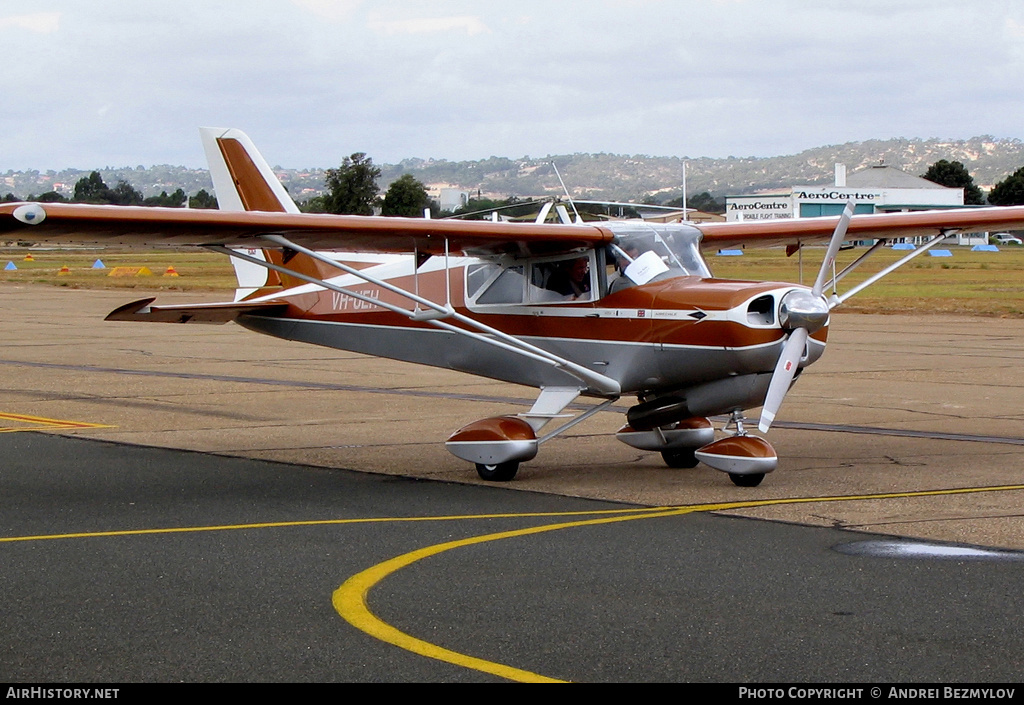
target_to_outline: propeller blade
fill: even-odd
[[[855,208],[854,200],[849,200],[846,205],[831,239],[824,259],[812,289],[813,296],[817,297],[821,296],[826,278],[838,251],[844,239]]]
[[[796,373],[808,336],[807,328],[797,328],[792,331],[780,356],[773,374],[762,410],[758,428],[762,432],[768,431],[779,409]]]

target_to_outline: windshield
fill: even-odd
[[[711,277],[710,272],[700,253],[699,244],[701,233],[694,227],[682,224],[661,224],[612,221],[604,225],[616,235],[616,242],[609,247],[609,262],[615,262],[620,275],[615,289],[680,276],[692,276]],[[649,252],[655,253],[645,257],[633,267],[628,266]]]

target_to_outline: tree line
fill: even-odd
[[[536,210],[533,201],[512,196],[503,200],[477,197],[453,212],[442,212],[436,202],[430,198],[423,183],[407,172],[392,182],[382,197],[377,182],[382,172],[365,153],[358,152],[344,158],[339,168],[326,170],[326,192],[298,205],[305,212],[365,215],[379,214],[387,216],[422,217],[428,209],[433,217],[453,215],[471,218],[483,218],[496,209],[512,217],[523,217]],[[159,196],[145,197],[125,180],[119,180],[113,188],[105,184],[99,172],[93,171],[75,184],[71,199],[55,191],[29,196],[27,201],[179,207],[217,208],[217,199],[203,188],[191,197],[180,188],[169,194],[163,190]],[[973,178],[961,162],[942,159],[930,166],[922,178],[943,186],[964,189],[965,205],[1024,205],[1024,166],[995,185],[987,195],[975,184]],[[687,206],[708,212],[724,213],[724,204],[705,191],[687,198]],[[682,197],[667,200],[663,205],[681,205]],[[20,200],[9,193],[1,200],[8,202]],[[580,212],[592,210],[580,204]]]
[[[424,185],[408,172],[392,182],[383,198],[376,182],[382,172],[365,153],[360,152],[344,158],[341,167],[326,171],[326,193],[299,205],[304,211],[367,215],[377,212],[387,216],[422,217],[425,210],[430,210],[432,217],[452,215],[469,218],[485,218],[495,210],[511,217],[523,217],[536,211],[533,201],[512,196],[503,200],[477,197],[453,212],[441,212],[436,202],[431,200]],[[973,178],[961,162],[942,159],[930,166],[922,178],[943,186],[964,189],[965,205],[1024,205],[1024,166],[995,185],[987,195],[975,184]],[[711,213],[724,213],[724,202],[704,191],[687,197],[687,207]],[[666,200],[661,205],[682,205],[682,196]],[[583,213],[596,209],[580,204],[577,208]],[[652,204],[655,199],[645,199]]]
[[[188,208],[213,209],[218,208],[217,199],[202,188],[195,196],[188,197],[180,187],[171,194],[163,190],[158,196],[146,197],[125,180],[121,180],[112,188],[107,185],[98,171],[93,171],[87,176],[76,182],[71,199],[53,190],[38,195],[30,194],[26,200],[32,202],[51,203],[55,202],[162,207],[186,207],[186,200]],[[7,203],[20,200],[9,192],[2,200]]]

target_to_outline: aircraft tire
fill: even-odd
[[[740,474],[730,473],[729,476],[732,481],[736,486],[743,487],[755,487],[759,485],[765,477],[765,473]]]
[[[488,481],[502,482],[512,480],[517,473],[519,465],[518,461],[511,461],[492,465],[477,463],[476,468],[479,475],[483,480]]]
[[[695,448],[685,448],[681,449],[677,449],[660,451],[666,465],[672,468],[692,468],[698,466],[699,460],[695,457]]]

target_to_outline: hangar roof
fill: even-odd
[[[917,189],[942,189],[946,187],[886,165],[875,165],[847,175],[846,185],[852,187],[912,188]]]

